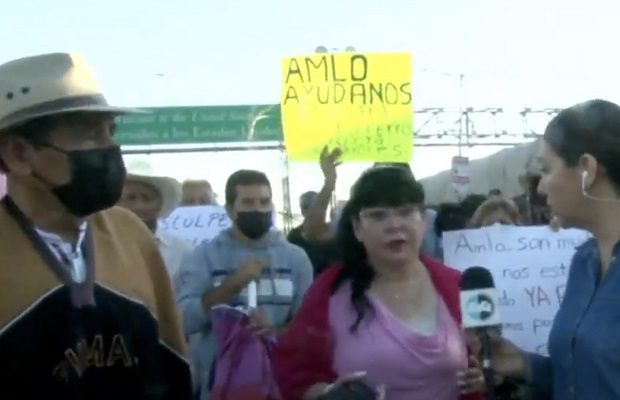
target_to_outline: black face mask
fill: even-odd
[[[113,206],[117,203],[121,195],[126,175],[126,171],[120,147],[116,145],[104,148],[84,150],[67,151],[51,145],[43,145],[68,156],[71,177],[69,183],[59,186],[52,186],[52,192],[69,212],[78,217],[84,217]]]
[[[245,212],[238,212],[237,217],[235,222],[238,229],[248,238],[252,240],[255,240],[260,238],[267,233],[272,226],[272,212],[247,211]]]

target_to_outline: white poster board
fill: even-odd
[[[193,206],[191,207],[181,207],[176,209],[165,219],[160,221],[161,229],[171,234],[187,241],[193,246],[197,246],[205,241],[210,241],[221,232],[231,226],[231,222],[224,207],[216,206]]]
[[[503,335],[524,350],[546,355],[548,337],[552,322],[563,298],[569,266],[576,247],[584,242],[590,235],[584,231],[572,229],[553,232],[548,226],[522,227],[496,225],[488,228],[447,232],[443,234],[444,261],[447,265],[462,271],[473,266],[481,266],[491,270],[499,296],[499,311],[503,324]]]

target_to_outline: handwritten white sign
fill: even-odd
[[[194,246],[197,246],[205,241],[210,241],[221,232],[231,226],[231,222],[226,212],[225,208],[218,206],[195,206],[193,207],[181,207],[176,209],[165,219],[161,221],[161,228],[166,231],[182,239],[186,240]]]
[[[491,271],[499,294],[500,316],[503,322],[503,335],[524,350],[546,355],[548,335],[555,315],[563,298],[569,266],[576,247],[584,242],[589,236],[588,232],[572,229],[553,232],[548,226],[522,227],[496,225],[482,229],[447,232],[443,234],[444,261],[448,265],[462,271],[473,266],[483,266]]]

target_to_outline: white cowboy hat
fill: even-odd
[[[115,114],[138,113],[144,112],[136,109],[110,106],[103,95],[93,73],[82,56],[78,54],[58,53],[54,53],[22,58],[0,65],[0,131],[36,118],[61,113],[82,111],[89,112],[102,112]]]
[[[160,213],[160,218],[166,218],[181,203],[182,193],[181,184],[175,179],[168,177],[141,175],[129,173],[126,178],[126,181],[138,182],[153,187],[160,195],[162,199],[162,209]]]

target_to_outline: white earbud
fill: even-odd
[[[586,180],[587,180],[589,174],[588,171],[583,171],[582,174],[581,189],[583,196],[596,201],[601,202],[612,203],[616,203],[616,204],[620,203],[620,199],[616,198],[602,198],[593,196],[588,193],[587,190]]]

